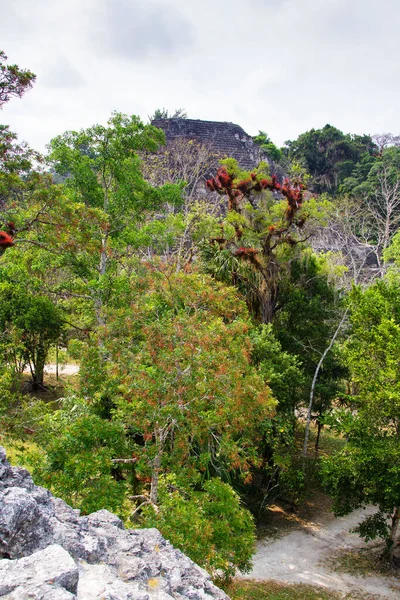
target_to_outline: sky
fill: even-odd
[[[156,108],[185,109],[189,118],[234,122],[252,136],[264,129],[278,146],[312,128],[319,128],[328,123],[348,133],[400,132],[400,0],[0,0],[0,48],[9,56],[9,61],[37,73],[36,85],[21,99],[13,99],[1,111],[0,120],[36,149],[43,151],[51,138],[68,130],[77,130],[106,122],[113,110],[139,115],[145,122]]]

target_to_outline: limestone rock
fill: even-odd
[[[61,546],[53,544],[42,550],[34,553],[27,557],[15,560],[0,560],[0,597],[12,599],[35,598],[55,599],[68,598],[75,598],[79,578],[78,567],[70,555]]]
[[[101,510],[88,516],[83,516],[60,499],[53,497],[49,491],[36,486],[27,470],[9,466],[4,451],[0,446],[0,558],[0,598],[10,600],[182,600],[186,598],[193,600],[226,600],[227,596],[213,584],[208,574],[163,538],[157,529],[139,529],[125,530],[120,519],[106,510]]]

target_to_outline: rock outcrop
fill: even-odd
[[[53,497],[49,491],[35,485],[28,471],[18,467],[11,467],[7,461],[4,449],[0,446],[0,558],[0,598],[11,600],[184,600],[227,600],[227,596],[213,584],[208,574],[163,538],[157,529],[141,529],[125,530],[120,519],[106,510],[101,510],[88,516],[82,516],[60,499]]]

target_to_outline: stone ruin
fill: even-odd
[[[237,160],[238,164],[242,169],[251,170],[263,160],[269,162],[258,146],[248,134],[238,125],[228,122],[223,122],[205,121],[196,119],[178,118],[168,118],[166,119],[156,119],[152,121],[152,125],[164,131],[167,143],[177,138],[192,140],[210,147],[221,157],[231,157]]]

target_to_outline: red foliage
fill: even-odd
[[[217,177],[222,185],[228,189],[232,187],[232,179],[225,168],[224,167],[220,167],[217,172]]]
[[[232,178],[228,173],[225,167],[220,167],[217,172],[215,177],[206,181],[206,186],[209,190],[218,192],[219,193],[224,193],[232,188]]]
[[[4,252],[7,248],[12,247],[14,244],[13,238],[7,233],[4,231],[0,231],[0,253]]]
[[[252,188],[252,180],[250,179],[246,180],[244,180],[237,183],[236,188],[242,192],[244,194]]]
[[[288,205],[285,214],[286,219],[289,225],[291,225],[298,210],[301,208],[305,186],[301,184],[293,186],[288,179],[284,179],[283,185],[279,183],[275,175],[270,178],[265,178],[258,181],[256,172],[250,173],[250,178],[234,184],[232,178],[225,167],[220,167],[215,177],[206,181],[206,186],[208,189],[228,196],[228,210],[238,210],[240,206],[239,203],[242,198],[250,192],[260,192],[264,189],[279,192],[287,199]],[[299,220],[299,226],[301,227],[303,223]]]
[[[214,180],[213,179],[209,179],[208,181],[207,179],[205,186],[206,184],[207,189],[209,189],[211,191],[215,191],[214,182]]]
[[[241,247],[236,250],[234,254],[237,256],[242,256],[253,257],[258,254],[259,251],[257,249],[250,247]]]

